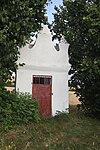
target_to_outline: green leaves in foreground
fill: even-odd
[[[14,73],[17,68],[17,64],[16,63],[20,53],[19,49],[25,45],[25,41],[30,39],[30,34],[31,32],[35,32],[41,29],[41,23],[44,23],[45,21],[45,17],[44,15],[46,10],[45,7],[47,0],[24,0],[4,0],[0,0],[0,86],[3,86],[6,82],[11,76],[13,71]]]
[[[18,124],[23,124],[23,123],[25,124],[31,121],[34,122],[38,122],[40,118],[39,119],[39,115],[38,102],[34,99],[32,99],[31,95],[27,93],[23,94],[25,93],[19,93],[13,92],[11,93],[5,90],[5,93],[4,91],[4,89],[2,95],[4,94],[5,96],[5,97],[3,96],[3,100],[1,96],[0,101],[0,122],[1,122],[3,127],[5,130],[10,128],[11,127],[13,126],[11,125]]]

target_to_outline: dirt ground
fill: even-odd
[[[6,87],[7,90],[12,91],[14,88],[15,87]]]
[[[77,98],[73,91],[69,91],[69,104],[71,105],[75,105],[80,104],[79,99],[78,101],[78,96]]]

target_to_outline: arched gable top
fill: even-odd
[[[50,31],[47,26],[48,25],[44,25],[42,30],[37,33],[37,37],[33,38],[33,42],[34,41],[32,46],[31,48],[29,43],[20,50],[20,55],[21,53],[19,61],[20,63],[24,63],[30,65],[35,65],[33,64],[40,65],[40,63],[44,65],[62,65],[67,64],[68,60],[68,51],[67,53],[69,45],[68,43],[67,43],[63,40],[60,42],[57,40],[52,41],[52,36]]]

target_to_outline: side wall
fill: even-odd
[[[30,92],[28,93],[32,94],[32,79],[33,75],[48,75],[52,76],[52,94],[53,92],[52,99],[52,114],[53,116],[56,115],[57,111],[62,111],[60,112],[64,111],[65,112],[68,107],[69,109],[68,93],[68,85],[67,80],[68,82],[68,77],[66,72],[48,71],[41,71],[33,70],[35,71],[31,70],[23,69],[19,69],[17,73],[17,78],[16,89],[20,91],[21,92]]]

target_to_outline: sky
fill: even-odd
[[[57,6],[58,6],[62,4],[62,0],[50,0],[53,2],[49,4],[47,8],[47,14],[49,23],[51,23],[53,21],[53,17],[52,12],[53,14],[55,10],[54,9],[55,4]]]

